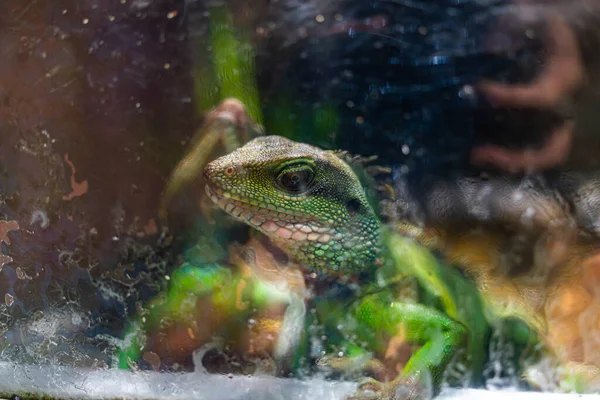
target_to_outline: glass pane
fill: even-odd
[[[384,0],[278,1],[99,0],[3,0],[0,7],[0,397],[7,398],[285,398],[464,398],[499,395],[532,398],[600,392],[600,315],[598,150],[598,90],[600,5],[588,0]]]

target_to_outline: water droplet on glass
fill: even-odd
[[[81,324],[82,320],[81,316],[78,314],[73,314],[71,319],[71,323],[76,326]]]
[[[467,84],[462,87],[459,91],[458,96],[463,99],[471,100],[475,100],[476,96],[476,94],[475,90],[473,86]]]
[[[533,207],[529,207],[523,212],[522,217],[522,218],[526,220],[530,220],[535,216],[536,212],[534,208]]]

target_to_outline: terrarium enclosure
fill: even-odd
[[[482,398],[546,399],[593,398],[600,390],[600,180],[597,170],[600,151],[599,87],[600,59],[600,3],[588,0],[121,0],[1,0],[0,13],[0,398],[71,399],[369,399]]]

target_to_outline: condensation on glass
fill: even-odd
[[[526,397],[600,392],[600,278],[597,156],[600,145],[597,114],[600,41],[600,6],[591,1],[491,0],[279,0],[275,1],[109,0],[3,0],[0,9],[0,397],[11,398],[307,398],[358,398],[409,399],[492,396],[492,392],[519,391]]]

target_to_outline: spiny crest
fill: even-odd
[[[392,186],[380,180],[384,180],[391,175],[392,171],[391,168],[378,165],[369,165],[378,160],[378,155],[373,155],[368,157],[357,155],[353,155],[348,152],[349,151],[339,150],[332,152],[338,157],[352,168],[359,178],[365,188],[376,189],[380,198],[391,200],[394,200],[394,190]]]
[[[378,156],[377,155],[373,155],[369,157],[362,156],[358,155],[351,155],[348,151],[342,150],[336,150],[332,152],[341,159],[352,167],[364,168],[373,161],[377,160]]]

